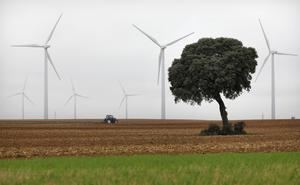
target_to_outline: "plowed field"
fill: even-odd
[[[227,152],[262,152],[285,151],[300,151],[300,120],[253,120],[245,121],[248,134],[240,136],[198,136],[198,133],[210,123],[219,123],[221,122],[207,121],[167,120],[163,121],[159,120],[120,120],[119,124],[111,125],[106,125],[97,120],[50,120],[46,121],[36,120],[21,121],[11,120],[2,120],[0,123],[0,158],[5,158],[32,157],[37,156],[41,157],[52,156],[115,155],[121,155],[163,153],[204,153]]]

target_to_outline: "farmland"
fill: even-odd
[[[185,154],[189,153],[198,154],[228,152],[287,152],[300,151],[300,120],[251,120],[245,121],[248,134],[239,136],[198,136],[198,133],[210,123],[221,123],[214,121],[180,120],[121,120],[117,125],[105,125],[99,120],[29,120],[25,121],[7,120],[2,120],[0,123],[0,158],[24,158],[58,156],[87,156],[110,155],[154,154]]]

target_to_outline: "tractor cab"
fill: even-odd
[[[118,122],[118,120],[112,115],[106,115],[105,120],[104,118],[104,122],[110,124],[114,124]]]

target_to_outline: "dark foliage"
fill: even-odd
[[[232,130],[230,126],[226,126],[228,122],[226,107],[222,99],[222,96],[229,99],[234,99],[240,95],[244,90],[249,91],[251,87],[250,83],[257,64],[256,58],[258,57],[255,49],[250,47],[244,47],[242,43],[238,40],[230,38],[203,38],[197,42],[186,46],[183,51],[180,59],[174,59],[172,65],[169,69],[169,80],[171,84],[170,89],[175,97],[175,102],[182,101],[193,105],[196,104],[200,105],[203,100],[210,102],[214,100],[219,104],[219,108],[222,119],[225,132]]]
[[[221,130],[219,126],[220,125],[214,124],[210,124],[207,129],[201,131],[200,135],[219,135]]]
[[[241,122],[236,122],[238,123],[234,124],[234,133],[237,134],[246,134],[245,130],[244,129],[246,125],[243,121],[239,121]]]
[[[220,133],[220,135],[234,135],[235,134],[233,130],[233,128],[231,123],[226,124],[228,125],[223,125],[223,127]]]
[[[221,127],[216,124],[210,124],[207,129],[202,130],[200,133],[200,135],[204,136],[219,135],[239,135],[246,134],[246,131],[244,129],[246,125],[245,124],[243,121],[242,121],[235,123],[232,127],[232,125],[233,124],[229,123],[221,128]]]

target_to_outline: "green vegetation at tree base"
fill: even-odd
[[[109,185],[118,184],[138,185],[151,184],[159,184],[163,185],[174,184],[178,184],[183,185],[187,184],[210,185],[269,185],[295,185],[300,183],[300,152],[292,152],[290,153],[237,153],[178,155],[144,155],[122,156],[79,157],[59,157],[7,160],[0,160],[0,184],[6,185],[13,184],[31,185],[44,184],[86,184],[105,184]]]

